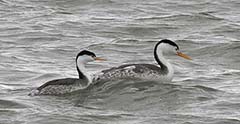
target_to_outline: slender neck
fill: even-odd
[[[157,50],[155,48],[154,53],[154,55],[155,59],[160,66],[161,66],[161,71],[164,72],[162,73],[167,75],[167,79],[170,80],[172,80],[174,72],[172,65],[164,58],[162,53],[161,49]]]
[[[168,67],[166,66],[170,65],[167,60],[163,57],[162,52],[163,51],[159,50],[155,47],[154,52],[154,57],[158,64],[160,65],[161,69],[161,70],[168,71]]]
[[[79,80],[80,79],[88,80],[88,82],[91,82],[91,79],[89,74],[88,74],[86,69],[84,65],[85,65],[85,63],[81,61],[80,57],[79,59],[76,60],[76,65],[79,76]]]

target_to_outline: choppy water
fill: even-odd
[[[72,0],[0,0],[0,7],[0,124],[70,124],[89,123],[104,124],[108,123],[167,124],[240,124],[240,118],[240,38],[240,0],[176,0],[172,1],[146,0]],[[70,77],[77,77],[74,60],[76,54],[82,49],[88,49],[94,51],[98,55],[108,59],[108,61],[99,63],[92,63],[88,65],[89,71],[94,72],[124,63],[155,63],[152,54],[155,43],[164,37],[176,41],[184,52],[192,57],[194,61],[189,61],[174,57],[169,57],[176,70],[173,82],[169,83],[150,82],[144,81],[122,80],[104,83],[89,87],[83,91],[63,96],[43,96],[31,97],[27,96],[31,89],[38,86],[51,79]]]

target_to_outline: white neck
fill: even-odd
[[[88,83],[89,85],[92,81],[91,77],[87,71],[86,67],[85,69],[85,64],[88,63],[84,60],[85,59],[80,57],[77,59],[77,63],[76,63],[79,70],[77,71],[81,71],[79,73],[80,76],[81,74],[86,77],[89,83]]]
[[[163,55],[162,51],[160,49],[157,51],[157,55],[162,64],[166,66],[168,70],[167,77],[165,77],[169,80],[172,80],[174,72],[174,70],[171,64],[167,61]]]

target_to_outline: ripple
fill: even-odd
[[[0,84],[1,91],[2,90],[7,90],[5,89],[9,90],[13,90],[15,88],[13,87],[8,85]]]
[[[21,104],[17,102],[15,102],[11,100],[1,100],[0,98],[0,108],[6,108],[4,109],[15,108],[25,108],[27,107],[23,104]]]
[[[195,85],[197,86],[193,86],[193,87],[201,89],[207,92],[219,92],[220,90],[208,87],[199,85]]]
[[[101,123],[180,123],[185,124],[206,123],[210,124],[227,123],[239,123],[239,76],[240,72],[239,33],[239,2],[235,0],[230,1],[161,1],[157,0],[145,1],[82,0],[44,1],[29,0],[13,1],[0,0],[0,9],[1,13],[0,26],[0,94],[1,98],[0,103],[1,118],[0,123]],[[172,39],[177,42],[182,51],[192,56],[193,60],[189,62],[170,56],[176,71],[173,82],[159,82],[128,80],[121,80],[105,82],[91,86],[83,90],[62,96],[48,96],[28,97],[27,95],[30,89],[54,78],[76,76],[74,58],[78,50],[88,49],[109,60],[105,62],[89,64],[89,71],[96,71],[125,63],[155,63],[152,51],[156,42],[164,38]]]

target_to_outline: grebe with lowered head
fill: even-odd
[[[174,54],[189,60],[191,60],[192,59],[188,56],[180,52],[179,47],[176,43],[170,40],[166,39],[160,41],[155,45],[154,52],[154,57],[157,62],[160,65],[158,66],[150,64],[130,64],[122,65],[118,67],[114,67],[106,70],[101,71],[100,73],[95,75],[93,80],[94,82],[111,80],[118,79],[128,78],[152,80],[171,81],[173,77],[174,71],[174,70],[171,64],[164,58],[163,54],[168,53]]]
[[[76,66],[79,76],[79,78],[70,78],[58,79],[47,82],[29,93],[30,96],[39,95],[58,95],[72,92],[86,87],[92,82],[92,79],[90,75],[86,72],[85,65],[86,64],[93,61],[97,60],[101,61],[104,60],[106,60],[98,57],[96,57],[96,55],[94,53],[86,50],[82,50],[84,51],[79,52],[76,58]]]

